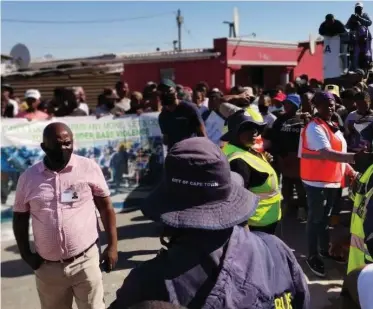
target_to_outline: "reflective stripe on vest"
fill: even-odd
[[[341,163],[327,160],[322,160],[317,158],[321,151],[316,151],[308,149],[308,143],[306,134],[306,130],[310,123],[314,122],[323,129],[328,137],[332,150],[340,152],[342,149],[342,141],[336,137],[334,133],[324,121],[316,117],[313,121],[306,125],[306,126],[301,133],[301,148],[300,171],[302,180],[317,182],[334,183],[342,183],[344,179]]]
[[[257,111],[250,107],[247,107],[245,110],[245,112],[249,114],[253,119],[255,121],[260,122],[264,122],[263,116]]]
[[[238,158],[243,160],[255,170],[268,174],[268,178],[266,180],[261,186],[248,188],[250,191],[257,195],[260,199],[260,201],[255,213],[248,221],[249,225],[254,226],[265,226],[281,220],[281,211],[280,202],[282,198],[279,188],[277,175],[271,165],[266,161],[264,157],[260,158],[242,149],[227,143],[222,151],[228,156],[228,162]]]
[[[357,194],[355,199],[352,216],[351,217],[351,228],[350,226],[351,238],[350,249],[348,263],[347,273],[349,273],[353,270],[364,266],[367,262],[371,263],[373,260],[370,255],[364,240],[365,236],[364,230],[363,226],[366,214],[366,209],[369,202],[372,197],[373,193],[373,188],[369,188],[371,189],[364,195]],[[370,175],[366,173],[360,178],[360,181],[365,181],[367,182],[372,174],[373,169],[368,169],[367,172],[369,171]],[[361,196],[363,198],[358,198]]]
[[[352,234],[351,237],[351,241],[350,246],[358,249],[364,253],[364,254],[369,256],[369,252],[366,247],[365,244],[364,239],[361,238],[357,236]]]

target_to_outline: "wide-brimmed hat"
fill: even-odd
[[[243,180],[241,176],[230,171],[230,167],[227,159],[218,146],[206,138],[202,137],[193,137],[177,143],[170,149],[165,160],[165,174],[162,182],[146,199],[142,209],[143,214],[149,218],[175,228],[187,228],[213,230],[220,230],[229,228],[246,221],[254,214],[259,201],[258,197],[243,187]]]
[[[267,124],[268,123],[266,123],[262,121],[257,121],[246,111],[242,109],[236,112],[227,119],[228,128],[228,132],[225,133],[221,138],[222,141],[231,141],[238,133],[241,127],[246,124],[250,123],[252,124],[260,130],[263,130]]]

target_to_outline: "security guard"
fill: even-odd
[[[354,200],[353,211],[352,211],[350,231],[351,233],[351,239],[347,273],[349,273],[353,270],[364,266],[367,262],[372,263],[373,259],[369,254],[367,247],[364,241],[365,236],[363,227],[366,210],[366,201],[369,200],[373,186],[373,163],[361,176],[357,181],[357,183],[354,187],[352,193]]]
[[[259,122],[263,122],[263,116],[256,110],[250,106],[243,108],[238,107],[230,103],[222,103],[220,106],[219,110],[222,115],[226,118],[228,118],[232,115],[239,110],[245,110],[254,120]],[[260,135],[260,137],[256,138],[254,148],[258,151],[263,152],[264,150],[263,141],[261,137]],[[228,131],[228,125],[227,120],[222,130],[222,134],[226,134]],[[221,143],[223,150],[226,143],[222,142],[223,143]]]
[[[372,263],[373,259],[369,253],[364,238],[370,235],[365,235],[364,230],[364,224],[366,220],[366,214],[367,210],[366,208],[373,186],[373,154],[366,159],[363,165],[368,164],[366,168],[363,167],[365,171],[355,182],[352,188],[350,195],[354,202],[350,225],[351,239],[347,275],[353,270],[361,267],[368,263]],[[360,134],[365,141],[373,141],[373,123],[360,132]],[[372,229],[369,233],[373,233]],[[372,145],[369,145],[371,149]]]
[[[351,239],[348,264],[347,275],[344,281],[342,292],[342,309],[349,309],[360,308],[357,284],[361,272],[367,264],[373,263],[372,255],[373,253],[373,154],[369,154],[364,165],[368,163],[368,166],[363,174],[357,177],[352,187],[350,194],[354,202],[353,211],[352,211],[350,231],[351,231]],[[373,140],[373,123],[360,133],[365,140]]]
[[[248,223],[251,230],[263,231],[270,234],[274,234],[278,222],[281,218],[281,208],[280,206],[282,197],[279,188],[278,178],[276,173],[269,162],[269,156],[264,153],[257,150],[257,145],[256,140],[260,139],[260,133],[266,125],[262,119],[256,119],[245,110],[240,110],[228,118],[228,132],[222,136],[221,140],[229,142],[224,146],[223,151],[227,157],[232,171],[239,173],[243,177],[246,188],[260,197],[260,201],[257,209],[254,215],[250,218]]]

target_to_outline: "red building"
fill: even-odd
[[[323,73],[323,46],[322,41],[317,41],[311,53],[309,42],[294,43],[253,40],[245,40],[237,38],[222,38],[214,40],[212,49],[194,50],[185,50],[181,52],[160,52],[123,56],[124,70],[121,78],[129,83],[132,89],[143,89],[144,85],[150,81],[159,82],[161,78],[170,78],[179,84],[193,87],[198,81],[205,81],[212,87],[216,87],[226,91],[236,84],[245,85],[258,85],[270,88],[280,84],[285,84],[301,74],[306,74],[311,78],[322,79]]]

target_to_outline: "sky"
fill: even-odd
[[[318,36],[318,28],[327,13],[332,13],[344,23],[353,12],[355,2],[347,1],[320,2],[312,1],[282,2],[253,1],[239,2],[231,1],[227,2],[157,1],[115,2],[107,1],[103,2],[87,1],[62,2],[52,1],[39,2],[1,1],[1,52],[7,54],[16,43],[23,43],[29,48],[32,60],[50,54],[57,58],[66,58],[92,56],[108,53],[122,53],[155,51],[158,46],[162,50],[172,50],[172,41],[177,39],[176,12],[179,8],[185,20],[182,29],[182,48],[212,48],[214,38],[228,37],[228,26],[223,21],[233,21],[233,8],[237,6],[239,13],[239,35],[245,37],[253,33],[257,34],[255,39],[285,41],[307,41],[310,33]],[[55,23],[14,23],[2,19],[14,19],[22,21],[51,21]],[[373,13],[373,2],[364,1],[364,11]],[[97,21],[94,23],[87,23],[87,21]],[[56,23],[62,21],[67,23]]]

